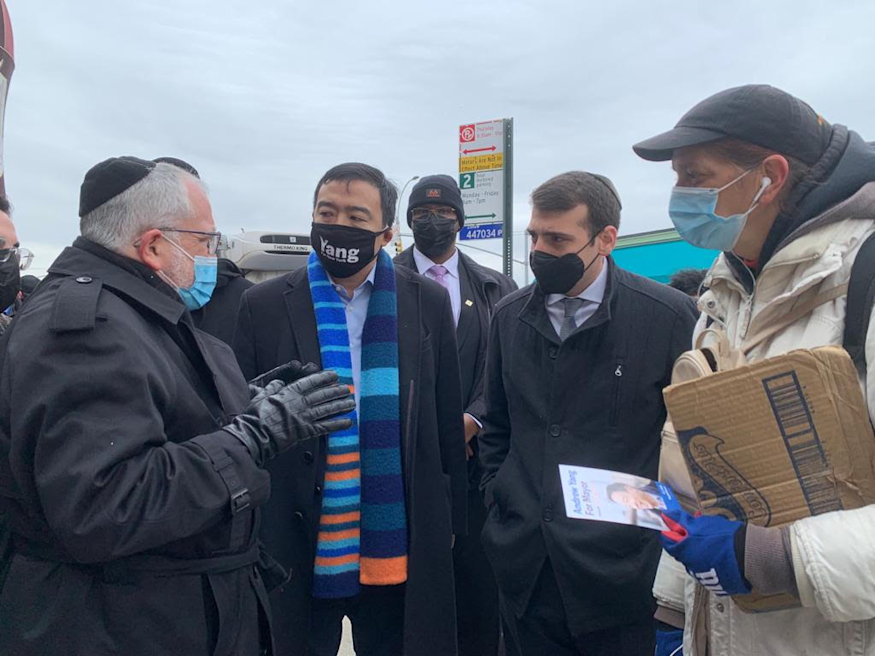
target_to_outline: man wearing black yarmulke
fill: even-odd
[[[448,290],[454,315],[461,372],[468,460],[468,535],[457,537],[453,552],[457,602],[457,624],[460,656],[485,656],[498,653],[499,636],[498,590],[480,541],[480,534],[487,514],[479,486],[483,471],[478,458],[478,438],[484,413],[483,380],[489,319],[497,302],[518,287],[511,278],[481,265],[456,247],[456,238],[465,222],[464,203],[455,179],[447,175],[429,175],[422,178],[411,191],[407,212],[407,221],[413,232],[415,244],[397,256],[395,262],[436,281]]]
[[[271,483],[264,465],[296,442],[348,427],[349,421],[331,419],[355,406],[348,389],[336,384],[337,375],[289,363],[247,384],[228,346],[193,327],[190,310],[208,300],[214,283],[217,238],[208,197],[200,180],[174,165],[121,156],[99,163],[87,173],[80,192],[80,237],[58,257],[8,330],[5,353],[0,353],[0,512],[8,521],[13,547],[8,566],[0,568],[0,653],[21,655],[122,653],[130,656],[197,654],[259,656],[271,648],[266,583],[285,580],[283,572],[256,567],[265,562],[256,537],[258,507],[267,499]]]

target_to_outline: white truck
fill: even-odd
[[[224,235],[218,251],[218,256],[233,261],[243,272],[246,278],[256,283],[290,272],[306,265],[311,248],[309,235],[276,232],[250,231],[232,235]]]

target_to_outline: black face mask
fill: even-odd
[[[18,255],[12,255],[6,262],[0,263],[0,313],[13,304],[19,293],[21,288],[20,277],[20,267]]]
[[[455,242],[458,224],[457,220],[441,217],[436,214],[430,214],[426,216],[414,219],[412,223],[412,229],[416,246],[426,257],[432,258],[445,254]]]
[[[545,294],[565,294],[575,286],[599,256],[598,253],[587,265],[577,256],[583,249],[592,244],[598,233],[594,237],[575,253],[567,253],[560,257],[535,250],[530,253],[530,264],[538,285]]]
[[[355,275],[371,262],[376,256],[375,239],[386,231],[374,232],[359,228],[333,224],[321,224],[313,222],[311,229],[311,244],[324,268],[334,279],[343,279]]]

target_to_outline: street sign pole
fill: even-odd
[[[504,119],[504,192],[503,233],[503,259],[504,273],[509,277],[513,278],[513,118]]]

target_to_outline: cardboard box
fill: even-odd
[[[735,369],[665,388],[664,397],[693,484],[696,500],[702,512],[765,526],[781,526],[808,516],[837,510],[857,508],[875,502],[875,438],[854,366],[846,351],[834,345],[810,350],[799,350]],[[790,595],[762,596],[754,594],[733,597],[741,609],[757,613],[799,605]]]

